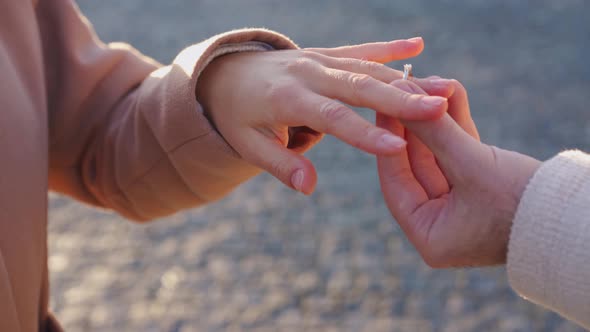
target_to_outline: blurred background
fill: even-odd
[[[91,209],[61,197],[51,195],[50,232],[51,306],[68,331],[518,331],[577,331],[578,327],[516,296],[508,286],[504,268],[436,271],[426,266],[392,220],[382,200],[373,158],[329,137],[308,155],[319,169],[319,187],[313,196],[305,197],[287,189],[267,174],[257,177],[220,202],[143,226],[134,225],[115,215]],[[427,46],[422,56],[411,60],[417,76],[437,75],[459,79],[468,88],[474,118],[484,141],[545,159],[570,146],[590,150],[590,41],[590,22],[584,0],[427,1],[355,0],[295,1],[261,0],[125,0],[78,1],[104,41],[125,41],[166,64],[185,46],[233,28],[265,26],[288,35],[303,47],[331,46],[423,36]],[[374,118],[371,111],[359,110],[365,117]],[[398,69],[403,63],[392,63]]]

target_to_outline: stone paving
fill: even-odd
[[[508,286],[504,268],[436,271],[426,266],[392,220],[381,198],[373,158],[328,137],[309,156],[318,168],[320,178],[317,192],[311,198],[295,194],[268,175],[259,176],[219,202],[143,226],[130,223],[111,213],[94,210],[53,194],[50,200],[50,262],[52,291],[51,306],[68,331],[536,331],[579,331],[577,326],[516,296]],[[590,114],[588,110],[590,85],[590,22],[584,0],[538,1],[411,1],[370,0],[362,1],[194,0],[144,1],[83,0],[79,4],[105,41],[125,40],[162,62],[169,62],[182,47],[228,29],[249,26],[265,26],[289,35],[302,46],[329,46],[423,35],[427,45],[424,55],[412,60],[417,75],[438,75],[459,78],[468,88],[474,116],[484,141],[546,159],[566,147],[590,148]],[[372,118],[372,112],[360,110],[363,115]]]

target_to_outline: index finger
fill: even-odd
[[[307,50],[319,53],[325,55],[340,58],[350,58],[359,59],[383,63],[405,59],[419,55],[424,50],[424,43],[422,37],[417,37],[409,39],[403,40],[398,40],[387,42],[377,42],[355,45],[330,48],[308,48]]]
[[[384,114],[405,120],[428,120],[437,118],[447,110],[447,99],[439,96],[431,96],[409,93],[393,85],[386,84],[367,75],[354,73],[346,71],[327,68],[315,68],[307,83],[315,93],[331,98],[336,99],[353,106],[369,108]]]

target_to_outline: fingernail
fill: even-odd
[[[292,174],[291,179],[292,184],[294,188],[298,191],[302,191],[303,182],[304,178],[304,174],[303,170],[299,169]]]
[[[401,149],[406,145],[406,141],[399,137],[389,134],[383,134],[379,139],[377,143],[377,147],[381,150],[388,150],[388,151]]]
[[[441,105],[445,103],[446,99],[446,98],[441,97],[437,96],[427,96],[422,98],[422,104],[427,108],[431,109],[440,107]]]
[[[422,37],[412,37],[414,38],[407,39],[407,41],[412,42],[420,42],[422,39]]]
[[[429,81],[429,82],[436,87],[441,88],[447,87],[447,86],[451,84],[451,80],[438,78],[436,78]]]

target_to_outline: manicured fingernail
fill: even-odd
[[[415,37],[413,38],[407,39],[407,41],[412,42],[420,42],[422,39],[422,37]]]
[[[302,191],[302,189],[304,178],[304,174],[303,170],[299,169],[292,174],[291,179],[292,184],[294,188],[298,191]]]
[[[445,103],[446,99],[446,98],[441,97],[437,96],[427,96],[422,98],[422,104],[427,108],[432,109],[440,107],[441,105]]]
[[[438,88],[444,88],[451,84],[451,80],[438,78],[436,78],[429,81],[432,85]]]
[[[381,150],[389,150],[387,151],[403,149],[402,148],[406,145],[406,140],[405,142],[402,138],[389,134],[383,134],[379,139],[377,143],[377,147]]]

